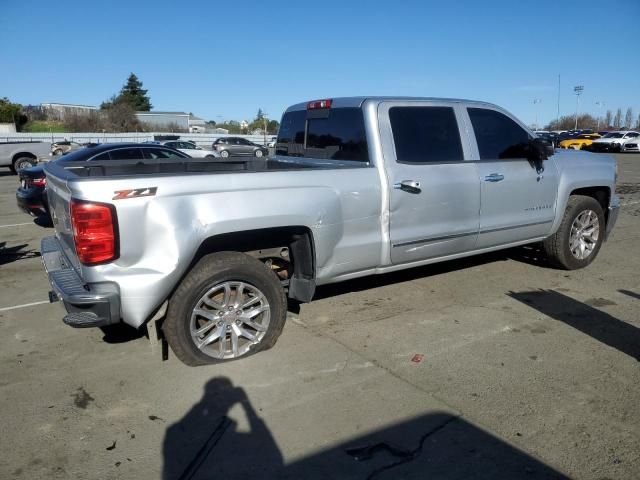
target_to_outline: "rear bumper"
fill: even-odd
[[[620,200],[617,195],[613,195],[610,204],[608,208],[608,212],[606,224],[605,240],[608,238],[616,223],[618,218],[620,207]]]
[[[42,199],[34,198],[30,192],[26,192],[19,188],[16,192],[16,201],[19,208],[24,212],[31,215],[36,217],[45,216],[49,215],[46,204],[44,203]]]
[[[101,327],[120,322],[120,297],[118,285],[112,282],[107,282],[92,284],[86,284],[69,263],[62,251],[58,239],[54,236],[42,238],[41,245],[42,262],[48,277],[52,290],[49,294],[50,301],[62,300],[68,314],[62,319],[65,324],[75,327]]]

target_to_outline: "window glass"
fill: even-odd
[[[145,155],[145,159],[154,159],[177,158],[186,158],[187,156],[178,152],[172,151],[167,149],[153,148],[144,148],[143,150]]]
[[[502,113],[492,110],[480,108],[469,108],[468,111],[475,134],[481,159],[496,159],[525,158],[527,144],[530,138],[527,132],[514,121]]]
[[[310,158],[368,162],[369,160],[363,114],[360,108],[339,108],[329,110],[327,118],[307,118],[307,111],[288,112],[283,118],[283,124],[280,128],[276,151],[277,155],[299,156]],[[305,121],[306,123],[306,146],[305,143]]]
[[[397,162],[420,163],[464,160],[459,131],[454,111],[452,107],[393,107],[389,110],[389,114],[395,145]]]
[[[122,148],[120,149],[114,149],[109,152],[112,161],[113,160],[139,159],[143,158],[141,150],[138,148]]]
[[[101,161],[110,160],[109,152],[105,152],[91,159],[93,161]]]
[[[164,145],[171,148],[178,148],[177,146],[177,142],[165,142],[165,144]]]
[[[638,133],[633,132],[626,135],[628,136],[626,137],[630,138],[634,138],[639,136],[640,134]]]

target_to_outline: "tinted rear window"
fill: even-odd
[[[421,163],[451,161],[463,161],[463,154],[459,131],[454,111],[452,107],[392,107],[389,111],[389,115],[395,144],[397,161],[403,163]]]
[[[368,162],[369,158],[363,114],[360,108],[338,108],[329,110],[325,119],[322,115],[308,117],[307,111],[295,111],[286,113],[283,117],[276,146],[276,154],[280,155],[322,159]]]

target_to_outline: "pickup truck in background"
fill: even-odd
[[[317,286],[541,241],[551,264],[564,269],[584,268],[594,260],[617,219],[619,200],[615,193],[617,167],[613,157],[578,151],[552,151],[521,122],[496,105],[472,101],[422,98],[350,97],[295,104],[284,113],[273,157],[241,160],[169,159],[159,161],[53,162],[45,166],[50,204],[56,235],[42,239],[42,258],[52,286],[51,300],[62,299],[68,312],[63,322],[76,327],[102,326],[122,322],[138,328],[150,321],[162,323],[162,331],[176,356],[188,365],[196,365],[238,359],[273,346],[284,327],[288,297],[303,302],[311,301]]]
[[[24,141],[19,142],[0,142],[0,167],[9,167],[13,173],[16,173],[18,170],[31,167],[37,164],[39,158],[48,158],[51,150],[51,142]]]

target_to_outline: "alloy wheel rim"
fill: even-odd
[[[583,260],[589,257],[593,252],[598,242],[600,229],[598,217],[596,213],[592,210],[584,210],[577,215],[572,224],[570,233],[569,246],[571,253],[576,259]]]
[[[251,284],[239,281],[228,281],[216,285],[209,289],[196,303],[191,315],[190,324],[190,333],[192,340],[197,348],[206,355],[218,359],[228,359],[240,357],[248,353],[253,346],[259,344],[267,333],[270,321],[270,307],[265,295],[257,288]]]

